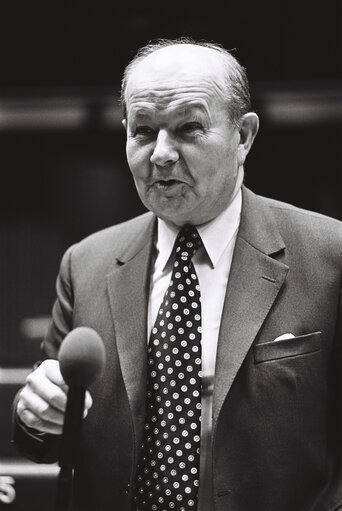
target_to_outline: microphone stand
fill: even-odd
[[[58,476],[57,485],[56,504],[55,511],[68,511],[71,499],[73,478],[73,470],[75,466],[79,451],[79,445],[81,433],[85,394],[85,388],[81,387],[69,386],[68,398],[63,429],[61,448],[59,460],[60,471]]]

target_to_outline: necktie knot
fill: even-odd
[[[176,240],[176,259],[181,259],[185,261],[189,259],[191,260],[196,252],[202,244],[201,238],[195,226],[191,225],[186,225],[180,231]]]

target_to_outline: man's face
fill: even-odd
[[[188,223],[199,225],[216,217],[230,203],[235,188],[239,167],[242,163],[239,158],[240,135],[238,130],[232,126],[228,119],[227,105],[223,98],[223,77],[222,64],[215,51],[200,47],[178,45],[157,51],[140,62],[128,80],[126,95],[127,109],[127,159],[140,197],[145,206],[159,217],[178,226]]]

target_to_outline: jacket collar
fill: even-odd
[[[258,196],[244,186],[242,188],[242,210],[240,226],[238,236],[257,250],[265,254],[271,255],[276,253],[285,249],[285,244],[280,234],[271,211],[270,207],[267,203],[268,199]]]

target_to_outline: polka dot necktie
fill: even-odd
[[[180,232],[175,243],[176,253],[170,282],[157,316],[151,335],[148,350],[148,368],[145,427],[133,493],[133,511],[196,510],[199,481],[199,461],[201,402],[201,307],[199,282],[191,259],[202,243],[196,228],[192,226],[185,226]]]

